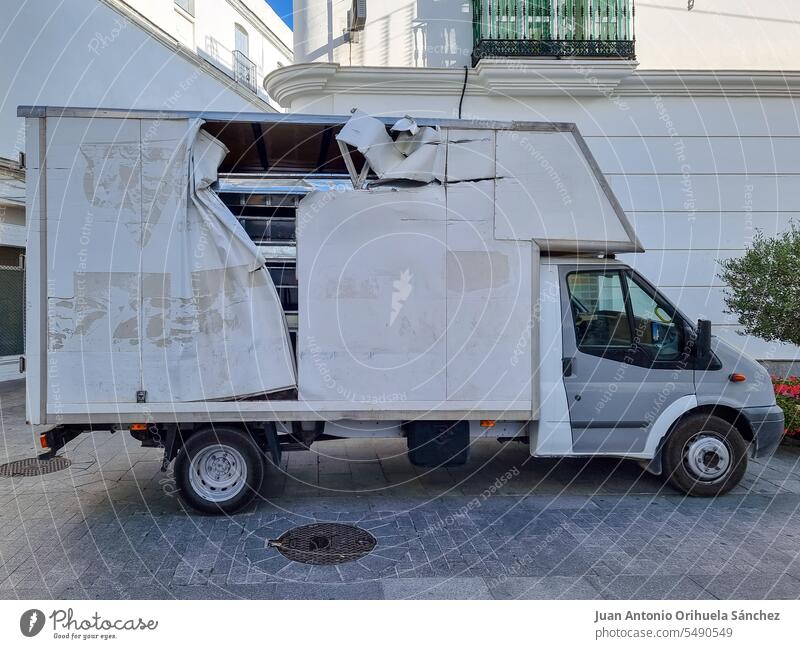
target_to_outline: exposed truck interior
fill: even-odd
[[[206,121],[203,128],[226,145],[229,151],[219,170],[219,178],[215,190],[263,253],[283,306],[294,344],[297,332],[298,290],[296,271],[296,229],[297,207],[303,197],[315,190],[346,191],[354,187],[344,157],[334,138],[346,120],[337,124],[321,118],[318,123],[304,123],[281,121],[266,124],[259,122],[224,122]],[[365,162],[358,150],[350,150],[353,162],[360,170]]]

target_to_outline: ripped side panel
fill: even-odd
[[[281,303],[258,250],[231,213],[210,188],[228,150],[218,141],[200,129],[200,121],[179,120],[168,121],[142,120],[143,202],[142,275],[142,383],[150,401],[195,401],[257,395],[295,387],[294,363]]]

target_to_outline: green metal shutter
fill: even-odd
[[[21,355],[24,351],[24,271],[20,268],[0,267],[0,356]]]

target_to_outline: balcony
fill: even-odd
[[[255,63],[251,60],[242,52],[238,50],[232,51],[234,78],[236,82],[250,89],[252,92],[257,94],[257,75]]]
[[[635,58],[634,43],[634,0],[472,0],[474,42],[472,61],[474,66],[480,59],[523,57],[567,58],[577,57],[631,60]]]

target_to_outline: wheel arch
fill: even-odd
[[[167,439],[168,445],[165,462],[170,462],[176,458],[178,454],[189,440],[203,431],[221,429],[235,429],[247,434],[265,454],[273,451],[273,446],[277,446],[277,441],[273,442],[273,438],[270,432],[274,435],[274,424],[270,427],[257,422],[200,422],[175,427],[174,440]]]
[[[685,411],[675,418],[659,441],[653,459],[649,461],[645,468],[650,472],[660,476],[663,471],[663,451],[666,441],[678,425],[687,418],[700,414],[719,417],[732,425],[741,435],[746,442],[752,443],[754,439],[754,432],[747,418],[737,409],[731,406],[723,404],[699,404]]]

